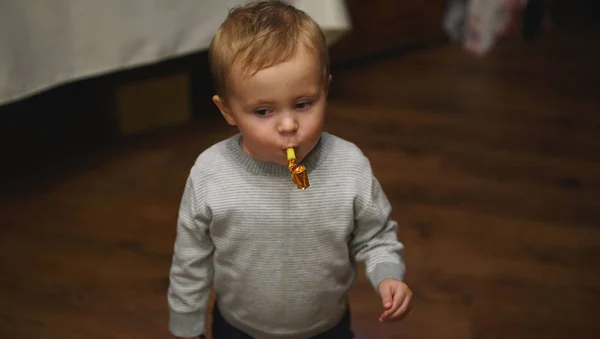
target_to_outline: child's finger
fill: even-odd
[[[405,298],[405,294],[404,291],[395,291],[395,293],[393,296],[393,301],[392,306],[385,311],[383,313],[381,317],[383,321],[387,320],[392,315],[400,308]]]
[[[388,310],[392,307],[393,303],[393,298],[392,293],[389,288],[383,288],[381,292],[381,298],[383,306],[386,310]]]
[[[390,316],[390,318],[395,319],[403,318],[405,316],[409,313],[412,296],[409,294],[407,294],[399,308]]]

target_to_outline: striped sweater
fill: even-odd
[[[375,289],[383,278],[402,279],[404,274],[403,246],[397,239],[397,223],[390,218],[391,206],[373,173],[368,160],[354,144],[324,132],[318,144],[302,163],[307,167],[311,186],[305,190],[299,190],[292,182],[288,168],[277,164],[261,162],[249,157],[241,148],[239,134],[222,141],[205,150],[197,159],[187,180],[180,206],[168,294],[170,310],[170,332],[177,336],[190,337],[203,333],[210,288],[214,288],[222,315],[231,324],[255,338],[307,338],[330,329],[340,320],[347,308],[347,293],[356,280],[355,259],[365,263],[367,277]]]

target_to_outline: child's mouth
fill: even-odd
[[[282,149],[282,152],[287,153],[287,151],[289,148],[293,148],[295,153],[297,154],[298,152],[298,147],[296,146],[292,147]]]

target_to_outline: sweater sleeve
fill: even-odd
[[[177,224],[176,237],[170,272],[170,283],[168,291],[168,300],[170,311],[169,329],[173,335],[180,337],[195,337],[204,333],[206,313],[211,286],[213,278],[212,256],[214,248],[209,232],[211,213],[204,199],[204,193],[200,185],[195,185],[191,175],[186,183],[180,207]]]
[[[373,172],[367,159],[362,172],[365,176],[360,180],[359,195],[355,200],[355,227],[350,246],[355,255],[357,260],[365,263],[367,277],[373,287],[377,289],[381,281],[387,278],[403,280],[405,271],[405,266],[403,257],[404,247],[397,237],[397,222],[391,219],[391,205]]]

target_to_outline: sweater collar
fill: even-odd
[[[288,167],[274,163],[259,161],[247,155],[243,150],[241,145],[242,135],[239,133],[228,139],[226,143],[227,149],[231,159],[249,172],[260,175],[275,176],[289,176],[290,174]],[[327,155],[331,149],[332,139],[331,135],[327,132],[323,132],[318,143],[315,147],[303,160],[300,164],[306,166],[308,173],[317,168],[322,161]]]

